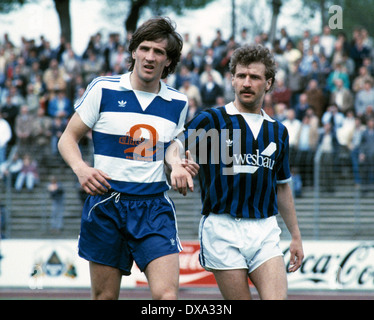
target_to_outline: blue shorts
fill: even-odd
[[[88,197],[83,208],[80,237],[79,238],[79,255],[86,260],[113,267],[119,269],[125,275],[130,275],[134,260],[140,270],[144,271],[149,262],[157,258],[174,253],[179,253],[182,249],[178,235],[174,204],[166,193],[143,196],[128,195],[117,192],[113,192],[102,195]]]

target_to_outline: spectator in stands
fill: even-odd
[[[202,69],[203,71],[203,62],[205,53],[207,48],[206,47],[203,43],[202,40],[201,36],[198,36],[197,35],[195,44],[192,49],[193,51],[193,57],[195,66],[199,73]]]
[[[336,159],[339,155],[338,149],[339,147],[338,141],[336,137],[336,134],[331,123],[327,121],[323,126],[323,130],[319,138],[318,147],[321,152],[321,156],[319,168],[320,170],[320,184],[322,187],[322,191],[329,192],[334,192],[335,188],[333,183],[336,177],[334,172],[336,172],[335,167],[337,163]]]
[[[363,60],[363,67],[364,67],[368,70],[368,74],[373,77],[374,75],[374,65],[372,59],[372,57],[365,57]],[[374,48],[373,46],[372,51]]]
[[[15,129],[17,142],[18,150],[21,154],[30,153],[32,144],[32,132],[34,117],[29,114],[28,107],[26,104],[21,107],[19,115],[17,115],[15,122]]]
[[[281,36],[280,35],[279,43],[280,49],[284,51],[285,50],[287,45],[291,39],[290,38],[288,34],[286,29],[285,28],[281,28],[280,32]]]
[[[30,71],[28,79],[28,84],[35,84],[37,80],[37,77],[41,77],[43,76],[43,72],[41,69],[39,59],[37,60],[35,60],[31,65]]]
[[[15,123],[17,115],[18,115],[20,106],[17,105],[13,103],[10,95],[9,94],[6,98],[6,102],[2,105],[0,109],[2,116],[3,119],[6,120],[10,127],[12,132],[11,139],[8,143],[9,143],[9,147],[15,145],[16,141]]]
[[[43,79],[44,84],[45,82],[46,88],[50,98],[54,97],[56,92],[61,91],[63,91],[67,89],[67,85],[65,76],[65,72],[64,68],[60,66],[58,60],[53,58],[50,62],[49,68],[44,72]]]
[[[287,119],[287,107],[286,105],[282,103],[277,103],[279,104],[274,104],[274,118],[279,121],[282,122]]]
[[[367,66],[361,66],[359,69],[359,74],[354,78],[352,86],[352,90],[355,94],[356,93],[365,89],[365,82],[367,81],[371,81],[369,82],[374,83],[374,79],[372,75],[369,73],[368,68]]]
[[[223,82],[223,79],[221,74],[216,70],[215,70],[211,64],[206,64],[203,71],[200,76],[200,83],[201,87],[207,83],[209,81],[211,81],[211,77],[213,78],[214,82],[220,86],[222,86]]]
[[[201,105],[198,104],[195,98],[189,98],[188,101],[188,110],[186,118],[186,123],[193,119],[193,117],[199,113],[202,110]]]
[[[319,63],[319,59],[317,55],[313,52],[313,48],[310,47],[304,54],[301,60],[299,67],[299,72],[300,72],[302,76],[306,77],[310,75],[312,73],[313,69],[313,63]]]
[[[352,135],[352,132],[356,129],[355,122],[355,118],[354,113],[352,109],[348,109],[344,114],[344,118],[342,124],[340,128],[338,128],[336,133],[339,144],[345,148],[348,148],[349,140]]]
[[[364,191],[368,191],[374,183],[374,118],[368,119],[366,128],[362,135],[362,138],[360,148],[360,161],[362,166],[363,172],[362,179]]]
[[[216,101],[217,97],[222,96],[223,92],[221,87],[215,80],[212,74],[208,72],[207,77],[207,81],[203,84],[202,85],[200,90],[203,107],[204,108],[209,108],[213,107],[216,103]]]
[[[21,191],[25,183],[28,191],[32,191],[34,189],[35,185],[39,183],[39,178],[38,169],[36,161],[32,160],[29,154],[25,154],[23,157],[22,169],[21,170],[16,177],[15,186],[16,191]]]
[[[293,166],[294,165],[295,157],[297,153],[297,145],[298,141],[297,141],[299,134],[301,126],[301,121],[296,118],[296,113],[294,109],[290,108],[291,109],[287,109],[286,114],[287,118],[282,122],[286,127],[288,131],[289,137],[289,157],[291,166]]]
[[[326,76],[321,67],[319,61],[313,61],[311,65],[311,68],[308,74],[304,77],[305,81],[307,84],[311,82],[309,81],[315,80],[320,88],[324,88],[326,85]]]
[[[2,113],[0,111],[0,165],[6,161],[8,144],[11,139],[12,135],[12,131],[10,126],[8,122],[2,117]]]
[[[88,50],[88,58],[84,60],[82,66],[82,70],[85,83],[89,83],[102,72],[103,72],[105,68],[104,61],[101,57],[92,50]]]
[[[296,48],[295,48],[294,44],[290,39],[287,44],[283,54],[284,59],[288,62],[288,67],[287,71],[291,73],[295,71],[296,66],[298,70],[298,66],[302,57],[302,52]]]
[[[301,125],[298,133],[297,140],[297,151],[295,157],[295,166],[300,174],[303,186],[311,186],[313,183],[313,165],[314,155],[318,141],[318,126],[319,122],[317,118],[314,113],[312,108],[308,108],[303,116]]]
[[[12,83],[13,85],[21,95],[23,98],[26,94],[27,82],[25,75],[22,72],[22,66],[18,64],[17,64],[14,69],[14,73],[12,77]]]
[[[299,100],[294,109],[295,109],[296,117],[298,120],[302,121],[306,113],[306,112],[310,107],[310,105],[308,103],[308,98],[305,92],[299,95]]]
[[[301,176],[297,167],[292,167],[290,168],[291,170],[292,180],[290,184],[292,189],[293,194],[295,198],[299,198],[302,197],[303,187],[303,182]]]
[[[311,80],[310,80],[308,85],[305,91],[305,93],[307,97],[307,104],[311,107],[312,107],[315,113],[315,114],[320,121],[325,110],[326,101],[326,97],[323,91],[319,85],[317,80],[313,79]]]
[[[275,103],[274,105],[273,99],[271,93],[266,93],[264,97],[263,107],[262,108],[265,112],[267,114],[271,117],[274,118],[275,116],[275,107],[274,109]],[[226,101],[225,99],[226,103],[228,103],[227,99]],[[230,100],[233,101],[234,99]]]
[[[189,71],[193,71],[196,67],[195,62],[193,58],[193,53],[194,52],[190,51],[181,59],[181,65],[185,66]]]
[[[370,106],[367,106],[365,111],[363,115],[361,115],[361,120],[362,118],[363,124],[365,124],[366,125],[369,119],[374,117],[374,106],[372,105],[368,105]]]
[[[231,72],[227,71],[229,72],[225,72],[223,80],[222,91],[223,89],[223,95],[225,99],[226,103],[230,103],[229,102],[234,100],[234,95],[235,97],[234,91],[232,87],[232,79]]]
[[[320,37],[320,44],[324,54],[328,60],[331,60],[333,55],[336,38],[331,34],[331,30],[329,26],[327,25],[323,27],[323,33]]]
[[[7,176],[10,180],[10,185],[13,185],[18,174],[21,170],[23,165],[23,161],[22,160],[19,156],[18,152],[14,152],[13,154],[10,154],[9,159],[1,164],[0,165],[0,179],[6,180]]]
[[[354,130],[351,131],[348,137],[347,146],[350,151],[350,155],[352,167],[353,175],[353,179],[356,187],[359,187],[361,184],[362,178],[361,180],[360,159],[360,148],[362,139],[362,135],[365,129],[363,125],[360,117],[355,117],[355,125]]]
[[[319,69],[323,76],[324,76],[326,85],[327,85],[327,79],[329,75],[334,69],[331,65],[331,64],[324,54],[322,52],[319,57]]]
[[[298,64],[297,62],[291,66],[289,72],[287,79],[288,85],[287,84],[288,88],[292,91],[290,106],[292,108],[294,108],[298,101],[299,97],[299,96],[305,89],[305,78],[299,73],[298,68]]]
[[[62,117],[58,116],[53,118],[51,129],[51,151],[52,155],[56,155],[58,154],[57,145],[58,141],[60,138],[66,127],[67,123],[66,117]]]
[[[326,124],[329,123],[331,124],[331,128],[336,134],[336,132],[343,124],[344,118],[344,114],[340,112],[339,111],[338,106],[335,104],[331,104],[324,113],[321,120],[323,126],[325,127]]]
[[[271,94],[272,94],[272,98],[274,103],[283,103],[288,107],[290,107],[291,96],[292,94],[291,90],[286,86],[284,79],[280,78],[278,78],[277,77],[275,86]]]
[[[53,118],[57,117],[61,117],[66,119],[70,117],[73,111],[72,104],[70,100],[66,95],[66,92],[63,90],[58,90],[60,91],[56,91],[56,95],[49,101],[47,114],[51,117]]]
[[[68,47],[62,55],[62,60],[61,64],[65,71],[69,82],[73,80],[75,76],[80,74],[81,73],[82,65],[80,60],[71,47],[71,45],[68,46]]]
[[[7,222],[8,224],[7,215],[7,211],[6,206],[0,203],[0,240],[3,239],[5,239],[5,233],[7,229]],[[2,257],[0,255],[0,257],[1,259]],[[1,254],[1,251],[0,253]]]
[[[128,71],[127,70],[128,64],[127,59],[129,58],[129,54],[124,45],[118,43],[117,48],[117,49],[112,52],[110,58],[110,70],[113,72],[119,65],[120,69],[120,73],[117,72],[117,74],[121,74]]]
[[[353,108],[354,102],[354,98],[352,93],[350,89],[345,87],[344,88],[343,80],[339,78],[336,78],[334,82],[335,86],[335,90],[331,93],[330,98],[330,104],[335,104],[337,105],[340,112],[344,113]]]
[[[331,62],[332,66],[334,66],[338,63],[342,63],[344,58],[343,58],[346,53],[346,50],[344,38],[340,37],[338,37],[335,43]]]
[[[32,134],[31,134],[33,142],[33,148],[38,151],[36,155],[36,160],[40,163],[44,158],[50,154],[51,147],[52,125],[52,118],[45,115],[45,110],[39,107],[37,116],[34,119],[32,129]]]
[[[34,89],[34,85],[33,83],[29,83],[27,86],[27,92],[25,100],[25,104],[28,106],[29,114],[33,116],[36,116],[39,108],[40,106],[40,97],[38,93]]]
[[[355,73],[358,73],[359,69],[363,64],[363,59],[366,57],[370,57],[371,53],[371,50],[364,44],[364,40],[361,34],[356,37],[354,41],[354,45],[351,47],[350,56],[353,60],[355,64]]]
[[[358,116],[363,116],[366,111],[367,106],[374,106],[374,93],[373,84],[370,80],[366,80],[364,83],[364,89],[357,92],[355,100],[355,106],[354,104],[355,111]]]
[[[47,188],[49,193],[52,200],[52,205],[50,219],[50,231],[54,234],[60,233],[63,229],[64,224],[63,221],[65,208],[65,204],[64,189],[61,183],[57,180],[55,176],[52,176],[49,183]]]
[[[335,67],[329,75],[327,79],[327,90],[330,92],[334,92],[336,89],[336,84],[335,80],[340,78],[343,82],[343,87],[348,88],[350,88],[350,81],[349,76],[343,64],[341,63],[337,63]]]
[[[191,81],[189,77],[185,77],[183,81],[182,87],[179,88],[179,91],[187,96],[188,99],[194,99],[199,107],[202,105],[202,99],[199,88],[195,85],[190,83],[192,82]]]

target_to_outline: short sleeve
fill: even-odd
[[[88,127],[92,128],[97,121],[99,117],[101,100],[102,94],[102,89],[98,80],[99,79],[94,79],[89,85],[81,99],[78,100],[74,106],[75,110],[79,115],[81,119]]]

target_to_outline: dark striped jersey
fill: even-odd
[[[184,147],[190,150],[200,166],[199,177],[200,181],[202,204],[202,214],[206,215],[212,213],[220,214],[224,213],[229,214],[237,218],[253,218],[260,219],[278,214],[277,197],[277,183],[288,183],[291,179],[288,156],[289,148],[289,140],[287,128],[278,121],[271,118],[262,110],[262,115],[239,113],[234,104],[230,103],[226,106],[210,109],[199,114],[186,125],[183,133],[178,136]]]

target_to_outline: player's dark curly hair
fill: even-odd
[[[231,57],[230,64],[229,66],[231,74],[234,75],[236,71],[236,66],[239,65],[247,66],[254,62],[262,62],[265,66],[265,76],[267,80],[270,79],[272,80],[272,85],[268,91],[271,91],[274,85],[275,81],[276,69],[276,65],[275,60],[269,49],[261,45],[246,45],[235,50]]]
[[[130,41],[129,48],[130,53],[136,50],[139,45],[144,41],[157,41],[165,39],[167,40],[167,47],[166,49],[168,57],[171,61],[170,65],[164,69],[161,77],[163,79],[174,72],[178,63],[179,63],[181,57],[181,53],[183,46],[183,40],[180,34],[176,32],[176,26],[169,18],[165,17],[157,17],[151,19],[147,21],[138,28],[134,33]],[[134,67],[135,62],[131,54],[130,59],[130,65],[129,70],[132,71]]]

